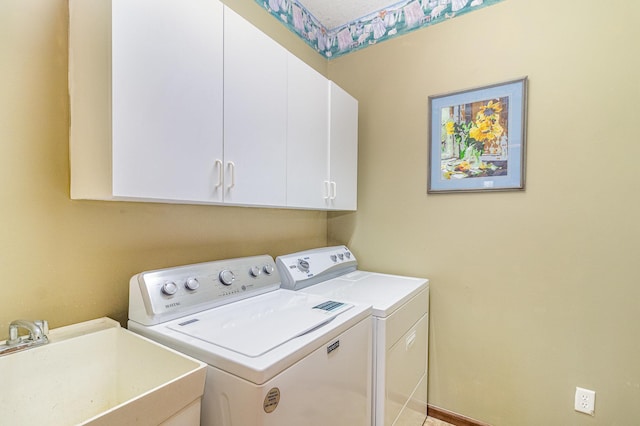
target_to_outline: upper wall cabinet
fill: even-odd
[[[170,1],[142,0],[70,0],[70,66],[71,122],[70,148],[71,164],[71,198],[108,199],[146,199],[175,202],[218,202],[222,200],[221,163],[215,161],[223,157],[223,15],[221,2],[206,0]]]
[[[355,209],[357,168],[357,101],[283,48],[236,13],[215,0],[70,0],[69,81],[71,104],[70,154],[71,160],[71,198],[219,204],[319,209]]]

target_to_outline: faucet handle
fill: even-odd
[[[21,340],[19,337],[18,332],[18,328],[16,327],[10,327],[9,330],[9,337],[7,341],[6,342],[7,345],[13,345],[20,342]]]

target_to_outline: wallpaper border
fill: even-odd
[[[318,52],[329,60],[413,31],[448,20],[462,15],[505,0],[439,0],[435,1],[421,0],[404,0],[391,6],[334,29],[327,29],[296,0],[255,0],[259,4]]]

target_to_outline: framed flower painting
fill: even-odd
[[[520,79],[484,87],[429,97],[429,166],[427,184],[427,193],[482,191],[523,190],[525,185],[526,100],[527,94],[527,77]]]

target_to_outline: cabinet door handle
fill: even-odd
[[[328,200],[330,196],[330,182],[328,181],[324,181],[324,194],[323,198],[324,200]]]
[[[231,161],[230,160],[227,164],[230,171],[230,183],[228,187],[229,190],[235,186],[235,164]]]
[[[337,196],[337,186],[335,181],[331,181],[331,190],[332,188],[330,200],[335,200]]]
[[[218,179],[215,188],[217,188],[221,186],[223,182],[223,163],[220,159],[216,159],[215,162],[215,166],[217,167],[218,173]]]

